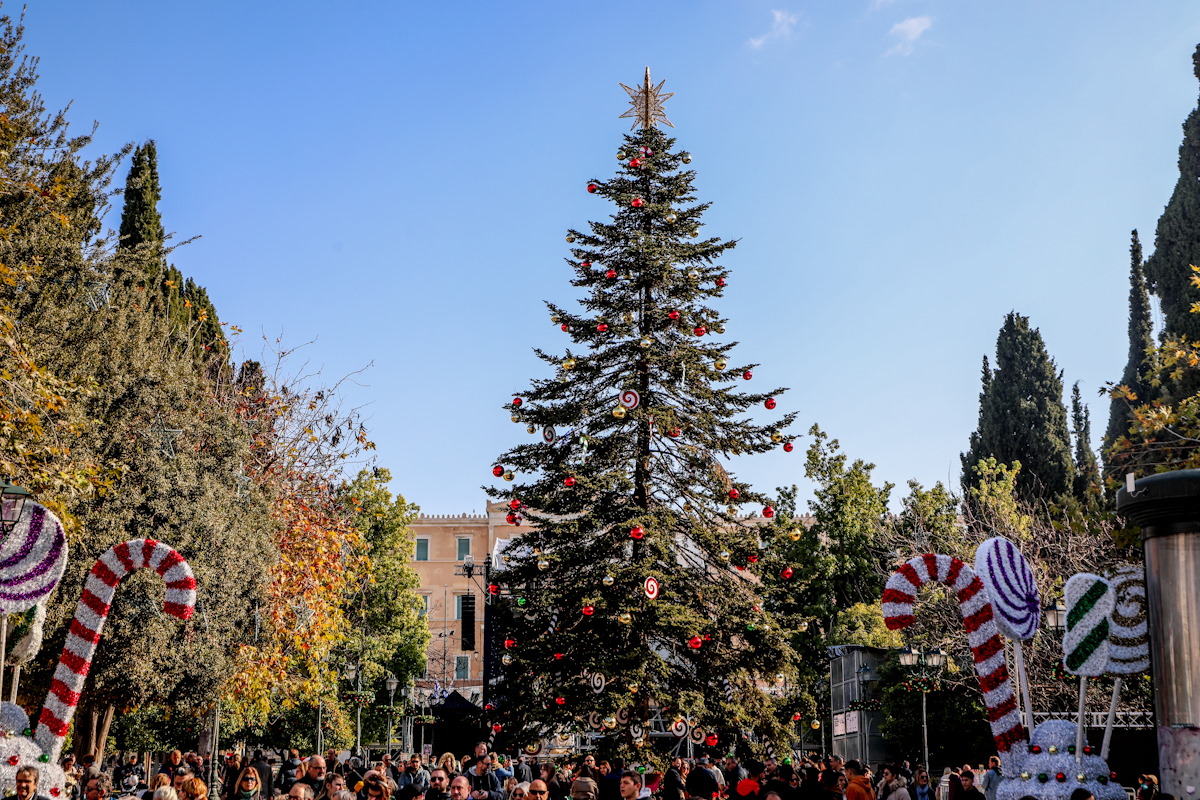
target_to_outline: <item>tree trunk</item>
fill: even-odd
[[[85,701],[77,707],[74,723],[74,751],[78,760],[89,754],[95,757],[98,766],[104,758],[105,745],[115,710],[114,706],[106,704],[97,706]]]
[[[97,724],[96,747],[95,751],[98,764],[102,763],[104,756],[106,743],[115,711],[115,705],[107,704],[100,709],[99,718]]]

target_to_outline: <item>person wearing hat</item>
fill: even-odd
[[[1137,800],[1155,800],[1159,793],[1159,783],[1156,775],[1150,774],[1144,774],[1139,776],[1137,790]]]

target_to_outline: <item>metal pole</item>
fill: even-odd
[[[926,709],[927,692],[922,691],[922,715],[923,745],[924,759],[923,765],[927,772],[929,769],[929,754]]]
[[[316,750],[319,754],[324,752],[322,719],[323,713],[323,698],[319,698],[316,737]]]
[[[362,705],[356,698],[356,726],[355,749],[355,755],[361,757],[361,715]],[[356,693],[361,692],[361,665],[356,675]]]
[[[388,723],[387,746],[387,752],[391,755],[392,749],[393,717],[394,717],[394,688],[389,693],[389,706]]]
[[[210,758],[208,786],[215,787],[218,775],[218,770],[217,765],[218,761],[219,745],[220,722],[221,708],[220,699],[218,698],[214,711],[211,735],[211,749],[212,757]]]

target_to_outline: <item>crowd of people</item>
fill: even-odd
[[[195,753],[171,752],[149,778],[137,755],[106,766],[68,756],[62,761],[70,800],[211,800],[264,800],[996,800],[1002,775],[999,757],[992,756],[986,766],[947,767],[936,782],[925,768],[912,768],[908,761],[881,765],[875,772],[858,760],[812,754],[794,760],[741,760],[731,755],[722,759],[673,757],[665,773],[585,754],[560,762],[523,756],[512,758],[489,752],[487,744],[480,741],[472,754],[458,758],[448,752],[437,758],[414,753],[395,761],[389,753],[371,763],[357,757],[340,758],[335,751],[302,758],[296,749],[283,753],[281,762],[257,749],[251,756],[227,753],[210,788],[206,759]],[[16,800],[46,800],[37,793],[38,771],[32,766],[17,771]],[[1159,794],[1156,776],[1141,775],[1136,790],[1136,800],[1172,800]],[[1095,800],[1086,788],[1078,788],[1069,800]]]

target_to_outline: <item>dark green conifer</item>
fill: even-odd
[[[1200,105],[1188,115],[1183,127],[1184,138],[1179,150],[1178,166],[1180,174],[1172,196],[1158,222],[1154,254],[1146,261],[1145,274],[1151,291],[1159,298],[1164,318],[1164,337],[1186,336],[1194,341],[1200,339],[1200,315],[1191,313],[1192,304],[1200,301],[1200,289],[1192,285],[1192,265],[1200,265]],[[1200,80],[1200,45],[1193,55],[1194,72]]]
[[[1129,345],[1127,362],[1120,384],[1128,387],[1137,397],[1140,403],[1150,401],[1150,383],[1146,379],[1147,351],[1153,347],[1153,327],[1150,300],[1146,285],[1142,251],[1137,230],[1133,230],[1130,249],[1131,254],[1128,331]],[[1124,398],[1112,398],[1110,408],[1110,417],[1105,436],[1105,445],[1109,445],[1127,432],[1130,421],[1130,405]]]
[[[1075,456],[1074,495],[1081,500],[1093,496],[1098,496],[1101,489],[1101,481],[1098,462],[1091,447],[1090,411],[1082,401],[1078,381],[1072,388],[1071,410],[1073,434],[1075,438]]]
[[[1016,489],[1020,499],[1035,504],[1052,502],[1072,491],[1074,474],[1062,379],[1047,351],[1039,330],[1031,327],[1026,317],[1010,311],[997,339],[996,368],[989,371],[985,362],[978,428],[971,436],[969,450],[961,456],[963,492],[978,484],[974,468],[980,460],[991,457],[1004,464],[1022,463]]]

